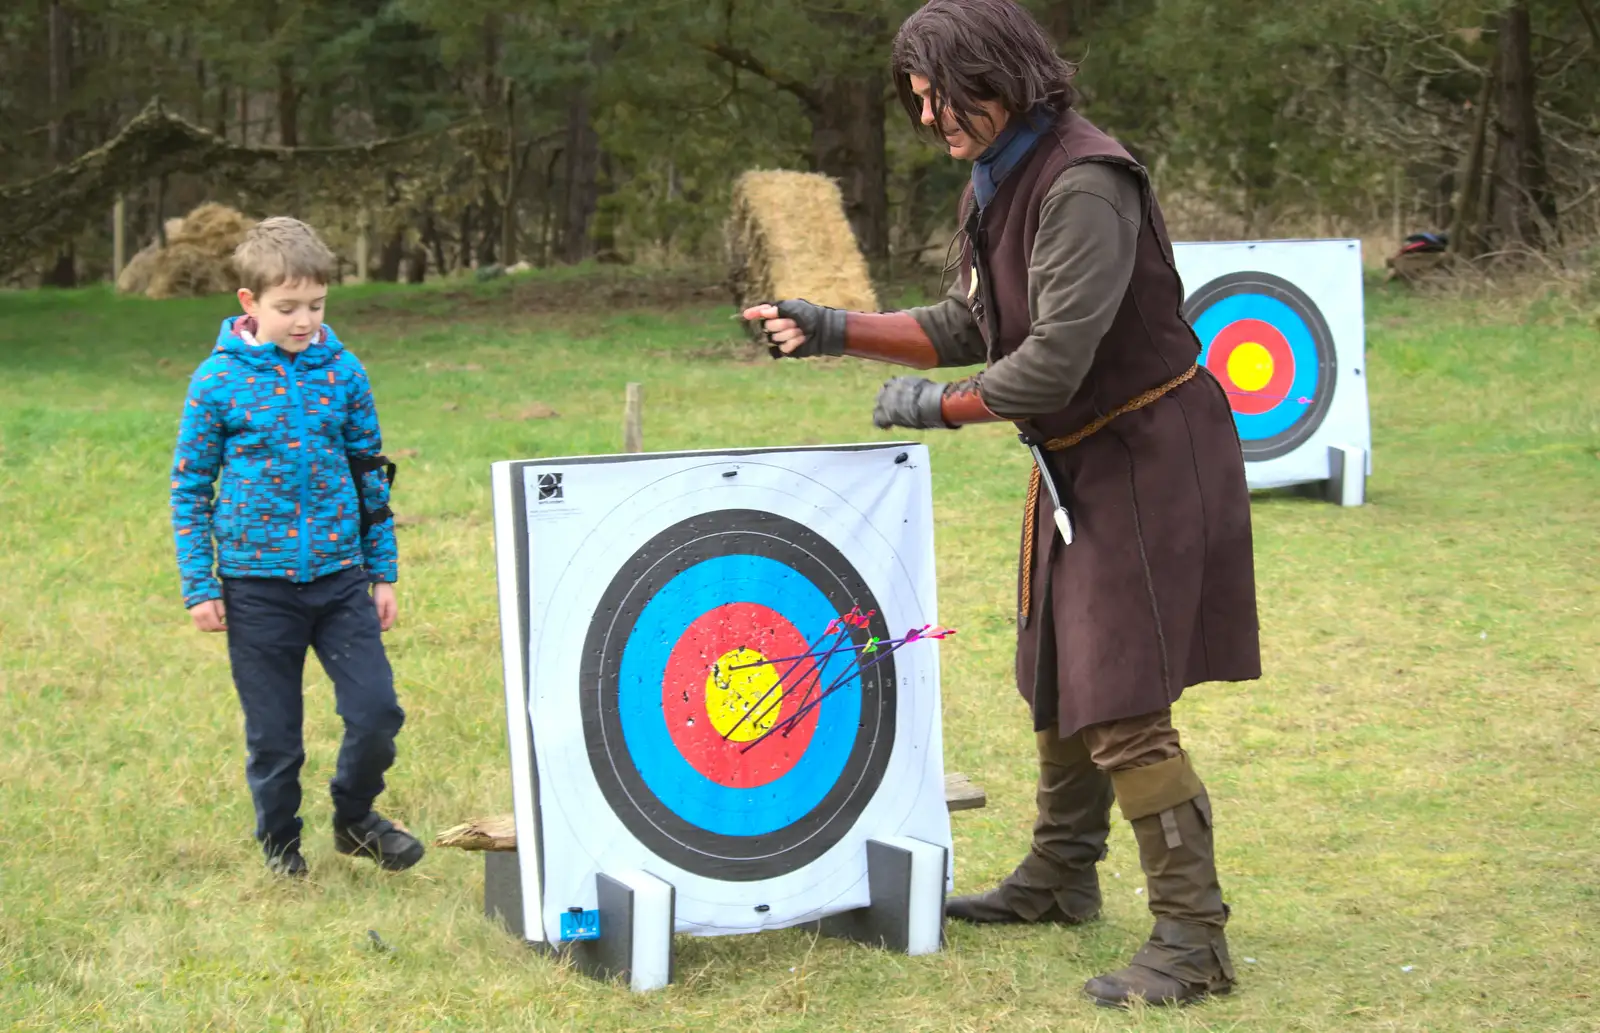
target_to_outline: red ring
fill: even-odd
[[[1292,348],[1282,332],[1270,323],[1258,319],[1247,318],[1234,321],[1217,332],[1210,346],[1206,366],[1225,387],[1232,411],[1247,415],[1266,413],[1284,402],[1294,380],[1295,364]],[[1228,361],[1235,349],[1246,342],[1254,342],[1265,348],[1273,362],[1273,373],[1267,384],[1254,391],[1245,389],[1233,381],[1228,371]]]
[[[808,641],[778,612],[758,604],[742,602],[716,606],[691,622],[670,652],[662,686],[663,715],[671,736],[681,755],[699,772],[718,784],[735,788],[755,788],[783,777],[804,754],[817,724],[818,708],[813,708],[785,734],[775,731],[756,743],[726,740],[716,729],[706,709],[706,680],[717,660],[729,651],[749,647],[770,659],[798,656],[808,652]],[[814,666],[806,660],[795,664],[779,664],[779,674],[788,672],[787,685],[803,685]],[[781,707],[780,720],[793,714],[801,702],[791,691]]]

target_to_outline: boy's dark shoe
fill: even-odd
[[[395,871],[404,870],[416,864],[425,855],[422,843],[407,831],[384,818],[374,810],[357,822],[346,824],[334,819],[334,838],[336,849],[342,854],[372,857],[383,869]]]
[[[268,854],[266,858],[266,866],[273,874],[290,878],[305,878],[308,874],[308,866],[298,849],[291,847],[276,853]]]

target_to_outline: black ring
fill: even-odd
[[[623,652],[644,606],[673,578],[699,562],[726,555],[755,554],[787,565],[818,587],[839,615],[856,608],[871,615],[868,627],[850,633],[857,645],[864,645],[869,636],[891,637],[880,607],[863,578],[836,547],[802,524],[774,513],[754,510],[725,510],[688,518],[658,533],[623,564],[600,599],[584,645],[580,674],[582,720],[593,774],[612,810],[639,842],[657,856],[690,872],[725,881],[756,881],[792,872],[817,859],[849,832],[876,793],[889,761],[895,735],[897,683],[892,655],[860,671],[862,719],[840,777],[812,810],[789,825],[766,834],[746,837],[717,834],[683,820],[650,790],[625,748],[618,703],[618,678]]]

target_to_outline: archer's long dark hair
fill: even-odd
[[[1012,0],[930,0],[902,23],[892,46],[892,70],[899,96],[916,129],[940,135],[937,124],[930,128],[921,126],[921,101],[912,90],[908,77],[913,74],[929,79],[936,122],[949,110],[960,128],[969,135],[977,135],[971,119],[982,114],[977,102],[998,100],[1010,115],[1022,115],[1043,104],[1059,114],[1073,105],[1077,96],[1071,82],[1077,68],[1058,54],[1050,40],[1032,15]]]

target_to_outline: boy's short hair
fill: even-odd
[[[334,278],[337,258],[309,225],[295,218],[280,216],[264,219],[249,230],[233,253],[233,261],[241,286],[258,295],[271,288],[287,283],[306,280],[325,286]]]

